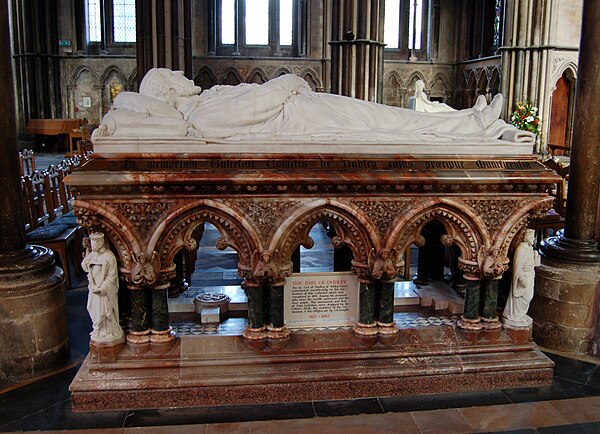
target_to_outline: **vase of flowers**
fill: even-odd
[[[539,143],[541,136],[541,122],[539,118],[538,109],[532,103],[518,101],[516,110],[511,114],[510,123],[520,130],[528,131],[536,135],[536,152],[539,147]]]

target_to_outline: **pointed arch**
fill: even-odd
[[[70,78],[68,84],[70,86],[76,86],[80,78],[83,73],[89,73],[93,80],[95,85],[101,84],[102,83],[97,75],[89,66],[85,65],[79,65]]]
[[[160,246],[159,256],[163,267],[172,265],[175,255],[183,248],[190,250],[196,249],[197,245],[191,234],[199,225],[207,222],[213,224],[219,231],[222,237],[219,248],[232,247],[237,253],[239,257],[239,266],[249,267],[253,252],[262,250],[261,241],[255,230],[245,217],[236,210],[222,203],[208,199],[203,199],[177,209],[175,213],[171,214],[159,224],[149,242],[149,249]]]
[[[262,68],[256,67],[250,73],[246,82],[251,83],[264,84],[267,80],[268,82],[267,75],[263,70]]]
[[[481,246],[489,244],[490,238],[485,229],[485,224],[475,212],[463,204],[444,198],[431,198],[418,203],[407,213],[398,217],[392,224],[392,229],[387,236],[384,247],[388,249],[395,248],[399,251],[404,251],[411,243],[421,244],[420,234],[424,226],[434,219],[440,221],[444,226],[447,233],[458,246],[464,259],[476,261],[478,252]]]
[[[221,84],[228,85],[237,85],[241,83],[242,83],[242,79],[237,69],[230,67],[223,72],[223,74],[221,80],[219,80],[220,85]]]
[[[196,75],[193,80],[195,84],[199,86],[203,89],[208,89],[219,83],[213,71],[208,66],[203,66]]]
[[[291,261],[291,256],[297,247],[307,242],[311,228],[319,221],[325,220],[332,224],[337,234],[333,241],[334,246],[338,243],[347,245],[353,253],[354,263],[366,266],[368,260],[368,256],[372,249],[379,251],[380,247],[380,242],[375,228],[364,213],[355,207],[330,199],[317,199],[302,206],[286,218],[271,239],[269,250],[274,251],[278,250],[282,259]]]

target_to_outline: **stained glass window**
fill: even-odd
[[[280,0],[279,4],[280,6],[279,16],[280,20],[280,45],[287,46],[291,46],[293,42],[293,0]]]
[[[384,37],[384,43],[386,44],[386,48],[391,48],[395,49],[399,48],[400,15],[400,2],[397,0],[386,0],[385,5]]]
[[[102,40],[101,35],[101,23],[100,4],[100,0],[88,0],[86,10],[87,20],[88,40],[91,42],[99,42]]]
[[[113,20],[114,42],[136,42],[136,25],[135,0],[113,0]]]
[[[501,24],[502,4],[502,0],[496,0],[495,11],[494,23],[494,27],[493,46],[499,47],[501,42],[500,40],[501,36]]]

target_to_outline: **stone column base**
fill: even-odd
[[[458,327],[464,330],[471,331],[479,331],[483,329],[480,318],[474,319],[470,319],[466,318],[463,316],[461,316],[457,323]]]
[[[132,331],[130,330],[126,337],[126,339],[127,343],[132,344],[145,344],[150,342],[150,329],[146,329],[148,330],[140,331]]]
[[[28,246],[23,250],[0,253],[0,388],[8,385],[44,374],[58,368],[69,360],[69,348],[66,301],[63,270],[55,267],[54,254],[48,248],[37,246]]]
[[[267,328],[267,338],[272,339],[285,339],[289,337],[290,336],[290,332],[288,328],[284,326],[280,327],[273,327],[272,325],[268,325]]]
[[[242,334],[244,338],[251,340],[259,340],[266,339],[267,337],[266,327],[254,328],[252,328],[248,326],[247,325]]]
[[[547,348],[565,352],[578,353],[586,353],[598,346],[599,342],[594,345],[593,338],[596,334],[597,321],[596,308],[598,287],[600,282],[600,263],[569,262],[542,255],[542,264],[536,268],[536,272],[534,296],[528,313],[533,319],[533,338],[536,343]]]
[[[396,326],[396,325],[395,321],[394,321],[390,323],[384,323],[377,321],[377,325],[378,333],[384,335],[391,335],[396,334],[400,331],[399,330]]]
[[[378,333],[377,323],[375,321],[371,324],[365,324],[358,322],[354,325],[353,329],[354,333],[355,333],[362,336],[370,336],[377,335]]]
[[[153,329],[151,331],[150,342],[155,343],[166,343],[174,341],[176,338],[175,334],[172,330],[172,327],[169,326],[169,328],[165,330],[161,331],[157,331]]]

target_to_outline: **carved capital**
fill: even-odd
[[[465,279],[472,280],[479,280],[481,276],[480,266],[477,262],[466,260],[459,258],[458,263],[458,267],[464,274]]]

